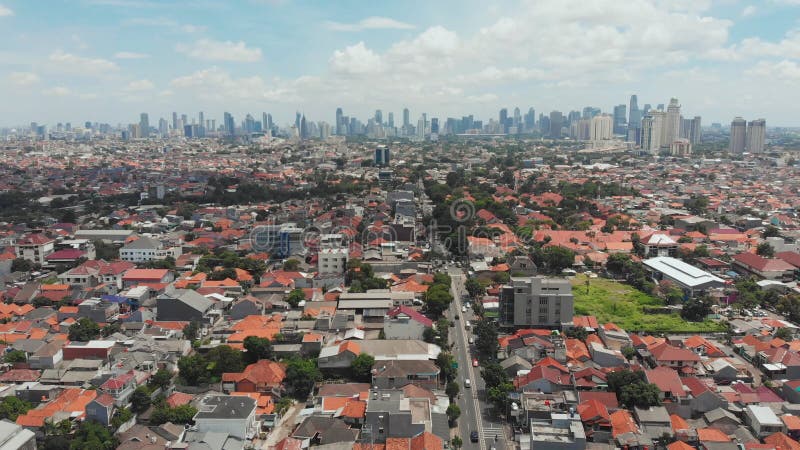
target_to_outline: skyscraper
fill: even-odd
[[[527,132],[533,131],[535,124],[536,119],[535,112],[534,108],[530,107],[532,108],[529,108],[528,112],[525,116],[525,127]]]
[[[746,144],[746,131],[747,123],[742,117],[735,117],[731,123],[730,137],[729,150],[730,154],[737,155],[741,154],[744,152]]]
[[[244,124],[244,131],[248,134],[253,133],[255,130],[255,121],[251,114],[247,113]]]
[[[517,107],[515,107],[514,112],[513,120],[512,124],[513,126],[518,128],[518,131],[522,122],[520,109]]]
[[[394,117],[393,112],[389,112],[388,115],[388,127],[390,128],[394,128]]]
[[[622,135],[626,134],[626,107],[623,103],[614,107],[613,124],[613,133],[617,135]]]
[[[301,113],[298,111],[297,113],[296,111],[295,126],[298,131],[299,132],[301,125]]]
[[[696,116],[692,119],[681,119],[681,128],[680,137],[687,139],[694,145],[699,143],[701,138],[701,116]]]
[[[336,135],[344,135],[344,131],[343,112],[341,107],[340,107],[336,109],[336,118],[335,129]]]
[[[383,124],[382,115],[382,111],[379,109],[378,108],[375,112],[374,117],[376,124],[381,125]]]
[[[205,127],[204,114],[201,110],[198,114],[199,125],[200,129],[199,131],[200,137],[204,137]]]
[[[408,108],[404,108],[403,111],[403,126],[404,128],[408,128],[410,124],[410,113]]]
[[[310,132],[304,113],[301,117],[300,121],[299,134],[300,138],[304,140],[309,139],[310,136]]]
[[[508,113],[506,108],[502,108],[499,112],[499,121],[502,131],[502,133],[506,133],[508,132],[507,121],[508,117]]]
[[[173,112],[172,115],[172,127],[173,129],[177,129],[178,123],[178,117],[177,112]]]
[[[141,137],[145,138],[149,137],[150,128],[149,123],[149,118],[147,113],[141,113],[140,116],[140,124],[139,122]]]
[[[661,147],[662,137],[665,131],[666,112],[650,110],[647,115],[646,114],[642,121],[641,140],[641,149],[651,154],[657,153]]]
[[[226,112],[224,114],[224,130],[226,135],[231,136],[235,135],[235,124],[233,116],[230,113]]]
[[[662,138],[661,146],[670,146],[673,142],[679,138],[680,126],[680,106],[676,98],[671,98],[670,102],[667,108],[665,132]]]
[[[438,134],[439,132],[439,119],[437,118],[432,118],[430,124],[430,132],[433,134]]]
[[[609,114],[603,114],[591,118],[590,127],[590,140],[595,141],[612,139],[613,121],[614,119]]]
[[[749,153],[763,153],[765,144],[765,129],[766,131],[765,119],[758,119],[749,122],[747,130],[747,146],[746,148]]]
[[[635,128],[641,128],[641,122],[642,116],[641,112],[638,107],[638,98],[636,94],[630,96],[628,129]]]
[[[563,114],[559,111],[552,111],[550,114],[550,127],[549,136],[554,139],[561,139],[561,130],[563,126]]]

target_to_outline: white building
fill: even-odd
[[[249,397],[243,396],[211,395],[204,398],[198,406],[198,412],[193,418],[198,432],[204,433],[208,432],[221,433],[227,433],[229,436],[244,440],[252,439],[258,428],[256,418],[256,401]]]
[[[318,272],[321,274],[327,274],[331,273],[340,274],[346,270],[349,252],[347,248],[321,248],[318,254]]]
[[[681,123],[680,106],[676,98],[672,98],[667,109],[665,125],[665,132],[662,138],[661,146],[669,146],[680,137],[680,129]]]
[[[759,119],[748,122],[747,130],[747,144],[746,148],[749,153],[763,153],[765,144],[765,132],[766,130],[765,119]]]
[[[745,423],[749,425],[757,438],[762,438],[777,432],[786,432],[785,426],[782,420],[767,406],[748,405],[745,410]]]
[[[611,139],[613,135],[613,116],[606,114],[595,116],[591,118],[590,133],[590,140],[594,141]]]
[[[670,146],[670,154],[674,156],[687,156],[691,155],[692,151],[692,144],[689,139],[678,139],[672,142]]]
[[[137,263],[155,260],[162,260],[167,257],[171,257],[177,259],[182,253],[181,247],[175,247],[165,248],[160,241],[146,237],[141,237],[123,246],[120,250],[120,260]]]
[[[54,252],[55,240],[42,234],[30,234],[20,239],[15,245],[15,252],[17,257],[42,265],[46,263],[46,257]]]
[[[657,153],[660,148],[665,130],[666,113],[662,111],[651,111],[643,118],[642,122],[641,149],[652,154]]]

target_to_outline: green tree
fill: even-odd
[[[11,272],[28,272],[32,270],[34,266],[32,262],[27,260],[23,258],[16,258],[12,261],[11,268]]]
[[[626,369],[610,372],[607,376],[607,381],[609,389],[615,392],[619,395],[623,386],[636,383],[642,383],[645,381],[644,372],[640,371],[631,371]]]
[[[291,291],[288,295],[286,300],[292,308],[296,308],[300,303],[306,299],[304,291],[302,289],[296,288]]]
[[[447,309],[453,300],[453,298],[450,292],[448,285],[440,284],[434,284],[429,288],[424,297],[426,310],[429,314],[438,319]]]
[[[20,399],[15,396],[6,396],[0,402],[0,419],[7,419],[12,422],[16,420],[18,416],[27,413],[33,406],[28,402]]]
[[[711,312],[712,301],[709,297],[705,296],[704,297],[688,300],[683,306],[681,312],[681,317],[688,321],[699,322],[704,320]]]
[[[293,400],[289,397],[282,397],[275,405],[275,413],[281,416],[293,405]]]
[[[351,363],[351,371],[354,379],[358,381],[369,382],[371,381],[371,372],[375,362],[375,358],[368,354],[364,353],[360,353]]]
[[[187,385],[196,386],[207,380],[208,374],[207,368],[208,362],[200,355],[192,355],[181,357],[178,361],[179,375]]]
[[[150,406],[152,402],[150,395],[150,391],[147,387],[143,385],[136,388],[136,389],[131,396],[131,407],[134,412],[139,413],[146,411]]]
[[[316,382],[321,380],[322,376],[316,364],[316,360],[293,358],[287,362],[286,375],[284,382],[290,394],[298,400],[305,401],[313,389]]]
[[[158,371],[151,377],[148,384],[154,388],[159,388],[163,390],[167,390],[171,384],[172,376],[170,372],[165,369],[158,369]]]
[[[543,253],[543,258],[547,268],[550,273],[556,274],[560,273],[565,269],[572,267],[575,262],[575,254],[572,250],[555,245],[544,248]]]
[[[468,278],[465,283],[465,287],[471,297],[476,298],[483,295],[485,292],[485,288],[483,284],[475,278]]]
[[[12,350],[6,353],[4,357],[4,361],[11,364],[16,363],[23,363],[27,361],[27,356],[25,352],[18,350]]]
[[[460,390],[460,388],[459,384],[455,381],[451,381],[447,383],[446,387],[445,392],[448,396],[451,402],[453,401],[455,397],[459,394]]]
[[[271,359],[273,355],[272,345],[269,339],[255,336],[249,336],[244,339],[243,345],[246,350],[245,359],[251,363],[263,359]]]
[[[91,420],[85,420],[79,425],[70,442],[70,450],[112,450],[116,448],[119,443],[110,430],[98,422]]]
[[[234,349],[227,345],[218,345],[207,352],[205,358],[208,363],[208,369],[211,375],[217,377],[226,372],[237,373],[242,371],[245,367],[243,353]]]
[[[300,262],[298,260],[294,259],[287,259],[283,264],[283,270],[288,271],[294,271],[298,270]]]
[[[493,362],[484,366],[480,372],[487,388],[500,386],[509,382],[508,375],[499,363]]]
[[[454,449],[458,450],[459,449],[463,446],[463,442],[461,438],[458,436],[454,436],[451,440],[451,445]]]
[[[155,408],[150,416],[150,425],[159,425],[167,422],[171,422],[177,424],[183,424],[190,423],[195,415],[197,414],[197,409],[188,404],[180,405],[174,408],[170,408],[166,403],[163,403],[156,408]]]
[[[446,413],[450,427],[455,427],[457,420],[460,416],[461,412],[459,406],[454,403],[451,403],[446,410]]]
[[[583,327],[575,327],[568,329],[565,333],[567,337],[577,339],[581,341],[585,341],[588,336],[589,332]]]
[[[620,402],[629,408],[636,406],[642,408],[646,408],[652,406],[657,406],[661,404],[659,387],[654,384],[641,382],[626,385],[621,388],[620,395]]]
[[[772,225],[768,225],[763,231],[761,236],[765,239],[769,237],[779,237],[780,235],[780,230],[776,227]]]
[[[758,245],[756,251],[758,255],[766,258],[770,258],[774,257],[775,251],[771,244],[768,242],[763,242]]]
[[[191,321],[182,330],[184,338],[188,340],[193,341],[197,339],[199,332],[199,323],[195,321]]]
[[[133,412],[129,409],[124,407],[117,410],[112,417],[111,424],[113,428],[117,429],[124,424],[129,421],[133,418]]]
[[[476,321],[475,328],[475,333],[477,337],[476,342],[476,347],[479,353],[485,358],[491,360],[495,360],[499,347],[497,326],[494,322],[490,322],[486,320]]]
[[[702,215],[706,213],[708,208],[709,202],[708,198],[704,196],[700,195],[693,195],[683,203],[688,211],[695,215]]]
[[[509,393],[514,391],[514,387],[512,383],[508,382],[487,389],[487,401],[493,406],[495,414],[498,416],[505,413],[508,410],[510,402],[509,397]]]
[[[89,318],[83,317],[69,327],[68,337],[70,341],[78,341],[85,342],[96,338],[100,333],[100,328],[96,322]]]
[[[621,253],[614,253],[609,256],[606,265],[606,269],[613,274],[622,275],[626,266],[631,260],[630,255]]]
[[[635,349],[632,346],[628,345],[621,349],[621,352],[625,358],[629,360],[635,357],[637,353]]]
[[[453,364],[455,361],[453,355],[442,350],[437,357],[435,361],[436,366],[439,368],[441,377],[443,381],[449,382],[454,380],[457,372],[455,368],[453,368]]]
[[[781,327],[776,330],[774,336],[781,339],[785,341],[792,341],[794,336],[792,330],[787,327]]]
[[[431,327],[426,327],[423,331],[423,341],[429,343],[434,343],[436,340],[438,335],[436,331]]]

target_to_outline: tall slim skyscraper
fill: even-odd
[[[507,133],[508,131],[507,122],[508,116],[508,112],[506,108],[502,108],[499,112],[499,122],[503,133]]]
[[[439,132],[439,122],[438,118],[432,118],[430,124],[430,132],[433,134],[438,134]]]
[[[404,128],[408,128],[410,124],[410,113],[408,108],[404,108],[403,111],[403,126]]]
[[[603,115],[596,116],[590,119],[590,140],[595,141],[612,139],[613,123],[614,118],[607,114],[601,114]]]
[[[388,127],[390,128],[394,128],[394,117],[393,112],[389,112],[388,115]]]
[[[622,135],[626,134],[626,107],[623,103],[614,107],[613,124],[613,133],[617,135]]]
[[[335,127],[336,135],[340,136],[345,134],[344,129],[343,112],[341,107],[340,107],[336,109],[336,120]]]
[[[308,125],[306,121],[306,119],[304,113],[301,117],[300,121],[299,134],[300,138],[304,140],[309,139],[310,135],[310,133]]]
[[[561,139],[561,132],[563,125],[563,114],[559,111],[552,111],[550,114],[550,127],[549,136],[554,139]]]
[[[297,113],[296,111],[295,126],[298,131],[299,132],[301,124],[301,113],[298,111]]]
[[[149,118],[147,113],[141,113],[140,116],[140,121],[139,125],[140,127],[141,137],[145,138],[149,137],[150,128],[149,123]]]
[[[382,112],[380,109],[376,109],[374,117],[376,124],[381,125],[383,124],[383,119]]]
[[[638,107],[638,98],[636,94],[630,96],[629,111],[628,128],[641,128],[641,121],[642,117],[641,112]]]
[[[734,155],[738,155],[744,152],[746,144],[746,131],[747,123],[742,117],[735,117],[731,123],[730,137],[729,148],[729,152]]]
[[[534,107],[530,107],[532,108],[529,108],[528,112],[525,117],[525,127],[527,132],[531,132],[534,128],[536,119]]]
[[[205,123],[203,110],[198,113],[199,127],[203,129],[200,132],[201,135],[204,134],[205,128]]]
[[[765,129],[766,131],[765,119],[758,119],[749,122],[747,132],[747,151],[750,153],[763,153],[765,145]]]
[[[518,132],[520,126],[522,122],[520,109],[517,107],[514,108],[514,113],[512,125],[518,128]]]
[[[684,138],[689,140],[691,144],[695,145],[699,143],[701,139],[701,116],[696,116],[692,119],[681,119],[681,128],[680,137]]]
[[[235,135],[235,124],[233,116],[230,113],[226,112],[224,114],[224,130],[226,135],[231,136]]]
[[[667,108],[665,132],[664,136],[662,138],[662,146],[670,146],[672,142],[678,139],[680,135],[680,106],[677,98],[671,98],[670,102]]]
[[[177,112],[173,112],[172,115],[172,127],[173,129],[177,129],[178,125],[178,117]]]

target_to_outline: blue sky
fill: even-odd
[[[271,112],[278,123],[289,123],[299,109],[312,119],[332,122],[336,106],[364,120],[379,108],[400,118],[402,107],[410,107],[413,122],[423,113],[440,118],[473,114],[482,119],[495,118],[500,107],[568,111],[590,105],[609,111],[636,92],[640,105],[668,103],[670,96],[679,98],[686,116],[702,115],[705,123],[730,121],[734,116],[766,118],[768,125],[800,126],[794,108],[800,101],[800,0],[739,1],[735,0],[553,0],[402,2],[258,0],[225,1],[193,0],[0,0],[0,124],[11,126],[36,121],[42,123],[100,121],[114,124],[136,122],[140,112],[149,112],[152,122],[175,111],[195,116],[200,109],[219,121],[224,110],[240,119],[247,113]]]

